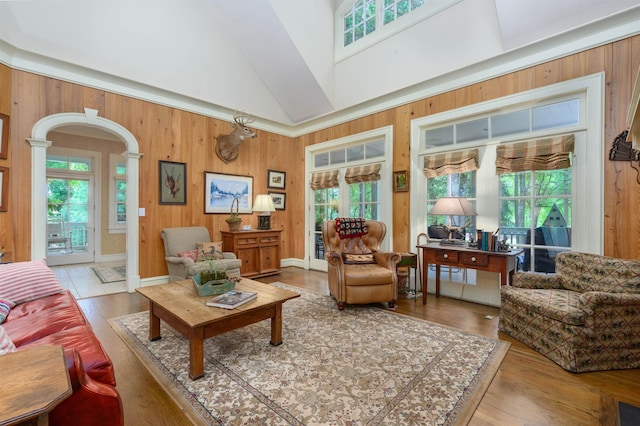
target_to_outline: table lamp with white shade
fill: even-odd
[[[270,195],[266,194],[258,194],[255,199],[253,206],[253,212],[261,212],[263,213],[258,215],[258,230],[270,230],[270,218],[271,212],[275,211],[275,207],[272,199]]]
[[[475,216],[478,214],[472,204],[464,197],[442,197],[437,200],[435,204],[429,212],[429,215],[445,215],[450,217],[450,226],[442,225],[449,234],[448,237],[451,241],[452,233],[453,231],[459,228],[453,224],[453,216]]]

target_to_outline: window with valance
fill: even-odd
[[[571,156],[574,149],[575,138],[573,134],[555,137],[502,145],[498,146],[496,152],[496,173],[499,174],[524,171],[539,170],[558,170],[571,167]]]
[[[330,188],[334,188],[339,186],[338,176],[339,170],[331,170],[327,171],[323,171],[313,172],[310,182],[311,189],[315,190],[322,189]]]
[[[478,149],[469,149],[471,150],[454,151],[424,156],[424,173],[427,178],[431,178],[453,174],[477,170],[479,166],[478,157]]]
[[[369,182],[373,181],[380,180],[380,174],[381,166],[380,162],[375,164],[371,164],[359,166],[351,167],[348,168],[345,174],[345,181],[350,184],[361,182]]]

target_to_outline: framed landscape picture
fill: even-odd
[[[166,161],[159,161],[159,200],[160,204],[169,204],[186,205],[187,200],[186,163],[182,163]]]
[[[238,200],[238,213],[252,213],[253,187],[253,177],[249,176],[222,174],[210,172],[205,172],[205,213],[221,213],[230,214],[233,201],[236,197]]]
[[[286,193],[274,192],[268,192],[268,195],[270,195],[272,199],[274,206],[276,210],[285,210],[286,200]]]
[[[285,189],[286,179],[286,173],[284,172],[272,170],[268,170],[268,185],[267,183],[268,188],[281,189]]]

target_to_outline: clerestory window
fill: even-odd
[[[335,53],[336,61],[341,60],[413,25],[457,3],[462,0],[357,0],[353,1],[346,1],[335,13]]]

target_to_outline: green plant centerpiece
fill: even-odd
[[[208,268],[201,271],[192,277],[194,285],[199,296],[206,296],[225,293],[234,289],[235,287],[235,282],[229,279],[226,273],[224,265],[213,258],[209,258],[203,262],[208,263]],[[202,254],[205,255],[204,251]]]
[[[200,273],[201,283],[206,283],[212,281],[221,281],[227,279],[227,275],[225,271],[224,266],[219,262],[213,259],[210,259],[205,262],[208,263],[209,268],[201,271]]]
[[[239,215],[239,201],[238,197],[234,197],[231,205],[230,212],[230,216],[225,220],[228,224],[230,231],[239,231],[241,228],[242,219]],[[235,211],[233,210],[235,205]]]

